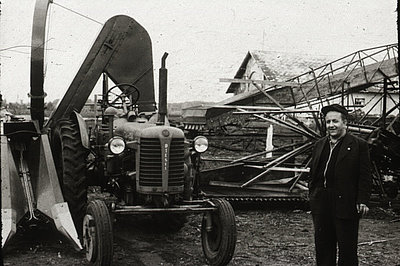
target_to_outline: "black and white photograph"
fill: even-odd
[[[321,266],[400,265],[400,167],[399,2],[394,0],[295,0],[289,1],[267,0],[147,0],[1,0],[0,5],[0,101],[1,265],[107,265],[279,266],[316,265]]]

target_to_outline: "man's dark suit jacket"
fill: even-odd
[[[350,219],[358,217],[356,206],[357,202],[367,204],[370,196],[372,181],[371,166],[368,145],[366,141],[347,133],[342,140],[339,152],[335,166],[335,175],[332,189],[334,198],[335,214],[337,218]],[[321,186],[316,185],[324,182],[318,182],[318,178],[324,178],[321,176],[317,176],[316,172],[324,145],[329,141],[328,137],[324,137],[316,142],[314,147],[311,165],[309,189],[310,208],[313,214],[321,214],[327,207],[322,197],[325,189]]]

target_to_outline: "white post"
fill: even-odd
[[[273,143],[273,126],[274,125],[270,124],[267,130],[266,146],[266,150],[272,150],[274,148]],[[270,153],[266,153],[266,158],[271,158],[272,156],[272,152],[268,152]]]

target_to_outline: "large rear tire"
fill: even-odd
[[[86,254],[86,258],[92,265],[101,266],[106,266],[111,265],[113,256],[113,231],[111,218],[106,204],[101,200],[95,200],[88,203],[86,214],[83,220],[83,244]]]
[[[82,144],[78,127],[74,122],[67,120],[62,120],[57,126],[54,131],[53,137],[52,150],[57,173],[64,199],[68,204],[75,226],[79,236],[82,236],[82,228],[83,216],[85,215],[87,200],[87,190],[86,165],[86,159],[88,152],[82,145]]]
[[[233,256],[235,250],[237,233],[236,232],[235,213],[230,203],[222,199],[211,199],[217,208],[217,211],[213,212],[205,213],[203,217],[201,231],[202,244],[203,252],[207,261],[211,265],[225,265],[229,263]]]

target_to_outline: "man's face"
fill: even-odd
[[[326,115],[325,119],[326,123],[326,126],[328,134],[333,138],[338,138],[344,135],[347,126],[346,121],[343,120],[342,115],[340,112],[333,111],[329,111]]]

